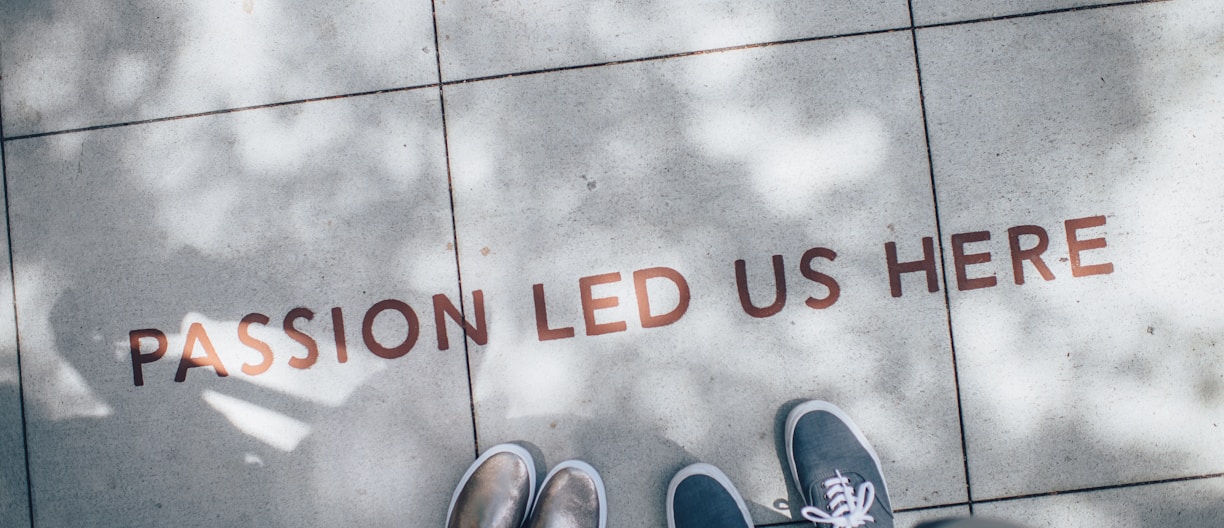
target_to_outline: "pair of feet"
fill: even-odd
[[[446,528],[606,528],[606,495],[603,483],[597,471],[584,461],[570,460],[560,463],[550,471],[537,491],[535,463],[528,451],[515,444],[500,444],[487,450],[469,467],[453,494],[447,517]]]
[[[486,451],[469,467],[453,495],[447,518],[447,528],[604,528],[606,523],[606,495],[599,474],[588,464],[574,460],[563,462],[551,470],[536,493],[535,463],[528,452],[515,444],[501,444]],[[839,528],[893,528],[893,514],[878,457],[855,424],[837,407],[824,401],[808,401],[797,406],[787,415],[785,442],[792,479],[807,505],[800,510],[803,517],[819,526]],[[666,500],[668,528],[749,528],[753,526],[745,504],[726,475],[710,464],[695,464],[682,469],[670,482]]]
[[[796,406],[788,415],[785,431],[785,444],[792,479],[806,504],[801,511],[803,517],[819,526],[850,528],[865,526],[873,528],[893,528],[893,514],[878,457],[859,429],[842,410],[825,401],[809,401]],[[743,500],[725,474],[710,464],[698,463],[682,469],[670,482],[667,497],[668,528],[751,528],[753,524]]]

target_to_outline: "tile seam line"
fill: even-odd
[[[146,124],[293,105],[389,93],[511,78],[516,77],[644,62],[651,62],[700,55],[824,40],[907,31],[912,28],[901,27],[867,31],[746,44],[724,47],[602,62],[563,66],[442,81],[441,72],[440,49],[438,45],[436,9],[434,13],[435,53],[439,82],[401,87],[293,100],[193,113],[50,131],[30,133],[9,137],[0,136],[4,142]]]
[[[25,134],[9,137],[0,136],[4,142],[130,126],[292,105],[421,89],[450,85],[489,81],[516,77],[645,62],[659,61],[700,55],[835,39],[973,24],[1071,12],[1104,9],[1116,7],[1168,2],[1173,0],[1128,0],[1128,1],[979,18],[865,31],[755,43],[635,58],[539,69],[451,80],[434,83],[326,96],[178,115]],[[440,66],[439,49],[435,44],[435,54]],[[437,37],[435,28],[435,43]]]
[[[911,23],[907,26],[779,40],[744,44],[706,49],[573,65],[552,67],[508,73],[478,76],[452,80],[441,80],[442,85],[452,85],[512,78],[516,77],[629,64],[641,62],[650,62],[701,55],[836,39],[892,33],[922,29],[973,24],[1070,12],[1093,10],[1140,4],[1166,2],[1172,0],[1127,0],[1120,2],[1063,8],[1015,14],[918,25],[914,24],[911,11]]]
[[[1124,0],[1126,1],[1052,9],[1040,11],[977,18],[955,21],[942,22],[917,25],[913,25],[913,29],[926,29],[1009,20],[1034,17],[1073,12],[1095,10],[1146,4],[1150,4],[1167,2],[1173,0]]]
[[[1224,478],[1224,473],[1213,473],[1209,474],[1127,483],[1115,484],[1063,490],[998,497],[987,499],[980,499],[973,502],[979,504],[994,503],[1062,495],[1078,494],[1118,489],[1122,489],[1201,480],[1207,480],[1219,478]]]
[[[24,391],[24,379],[21,361],[20,333],[18,329],[18,314],[17,309],[15,271],[12,246],[13,241],[7,172],[7,151],[3,141],[0,141],[0,181],[3,185],[7,244],[8,259],[10,267],[10,293],[13,309],[14,349],[18,386],[18,401],[20,408],[22,435],[22,444],[25,468],[28,517],[30,528],[34,528],[35,518],[29,448],[29,433]],[[0,110],[0,137],[3,137],[3,127],[2,110]],[[3,109],[3,95],[0,89],[0,109]]]
[[[1224,478],[1224,473],[1214,473],[1210,474],[1110,485],[1018,495],[975,500],[973,504],[982,504],[1006,502],[1046,497],[1087,493],[1148,486],[1173,483]],[[922,506],[896,509],[893,513],[905,513],[926,511],[965,506],[969,506],[969,502],[953,502]],[[789,526],[803,521],[793,520],[773,523],[757,524],[758,528]]]
[[[910,31],[910,26],[897,27],[837,34],[744,44],[699,50],[663,54],[632,58],[536,69],[509,73],[495,74],[443,81],[443,85],[450,85],[480,82],[543,74],[647,62],[652,62],[710,54],[787,45],[827,40]]]
[[[304,104],[408,91],[437,87],[439,83],[426,84],[326,96],[223,109],[171,116],[153,118],[98,125],[53,131],[32,133],[3,138],[3,142],[14,141],[85,132],[189,119],[257,110]]]
[[[941,278],[945,303],[946,320],[952,364],[952,369],[962,457],[962,468],[965,480],[965,493],[970,515],[974,514],[974,501],[972,489],[962,393],[959,383],[959,366],[957,357],[950,299],[949,283],[947,273],[944,246],[931,144],[928,118],[925,102],[925,90],[919,54],[917,28],[913,23],[913,11],[912,0],[908,0],[911,23],[910,33],[923,129],[928,171],[939,253]]]
[[[459,311],[461,321],[467,321],[465,294],[463,286],[455,209],[455,199],[450,157],[444,86],[442,82],[442,71],[438,25],[435,0],[431,0],[431,9],[434,37],[438,94],[445,162],[452,234],[452,243],[456,273],[456,280],[459,298]],[[469,410],[471,418],[474,459],[479,457],[480,451],[472,374],[470,348],[466,325],[461,323],[459,327],[462,338],[469,400]]]

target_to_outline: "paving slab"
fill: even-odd
[[[915,25],[922,25],[977,20],[1087,7],[1113,4],[1132,3],[1128,0],[977,0],[970,2],[954,0],[911,0]]]
[[[766,42],[883,30],[909,26],[908,6],[905,0],[815,0],[796,2],[772,0],[747,3],[727,0],[600,0],[585,2],[570,2],[559,0],[501,0],[493,2],[442,1],[436,3],[443,78],[453,80],[679,53]]]
[[[431,298],[438,293],[458,301],[438,92],[433,88],[7,142],[13,247],[36,525],[43,526],[441,526],[453,486],[475,454],[463,348],[438,350]]]
[[[13,303],[4,298],[13,294],[9,259],[0,258],[0,300],[0,336],[0,526],[29,526],[29,500],[26,468],[24,427],[22,415],[16,332]],[[8,247],[7,215],[0,222],[0,243]],[[5,191],[0,188],[0,199]]]
[[[0,4],[0,71],[5,79],[3,96],[5,134],[13,136],[375,90],[427,84],[438,80],[430,0],[360,0],[352,3],[330,0],[301,4],[270,0],[235,0],[223,2],[169,2],[145,0],[115,4],[82,3],[69,0],[15,0]]]
[[[1224,289],[1218,254],[1223,241],[1224,156],[1218,146],[1224,138],[1223,44],[1217,37],[1224,28],[1224,8],[1217,2],[1189,0],[1085,11],[918,31],[918,41],[930,128],[930,141],[949,279],[958,285],[951,293],[952,324],[958,360],[971,484],[975,500],[1224,472],[1224,367],[1218,352],[1224,344],[1224,307],[1215,293]]]
[[[676,470],[697,460],[715,464],[730,475],[759,523],[785,522],[798,513],[784,477],[781,432],[787,410],[802,399],[835,401],[857,420],[880,453],[897,508],[964,501],[963,466],[943,294],[928,292],[924,273],[904,274],[902,297],[892,297],[885,247],[896,241],[901,261],[922,260],[922,239],[936,233],[910,34],[899,32],[452,85],[445,87],[461,273],[465,290],[481,292],[487,317],[487,342],[471,352],[477,436],[481,447],[517,439],[536,445],[551,463],[577,456],[591,461],[607,481],[612,526],[661,526],[666,485]]]
[[[1065,494],[980,504],[975,507],[977,514],[986,517],[1011,520],[1032,528],[1092,528],[1106,526],[1162,527],[1171,525],[1191,527],[1216,527],[1224,516],[1224,478],[1216,478],[1120,488],[1089,492]]]
[[[900,512],[896,514],[895,523],[895,528],[913,528],[924,522],[953,518],[969,517],[969,510],[968,506],[952,506],[950,507],[936,508],[914,511]]]

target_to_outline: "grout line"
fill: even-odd
[[[663,60],[708,54],[785,45],[860,36],[874,35],[922,29],[971,24],[1070,12],[1149,3],[1167,2],[1172,0],[1127,0],[1113,3],[1093,5],[983,18],[919,25],[913,24],[912,7],[909,26],[812,37],[806,37],[731,46],[694,51],[665,54],[636,58],[548,68],[446,81],[441,82],[448,85],[504,79],[515,77],[548,73]]]
[[[1224,473],[1215,473],[1203,475],[1155,480],[1122,484],[1109,485],[1018,495],[976,500],[972,502],[954,502],[907,508],[896,509],[893,513],[903,513],[927,511],[978,504],[998,503],[1064,495],[1069,495],[1157,485],[1163,484],[1224,478]],[[755,525],[760,528],[789,526],[800,523],[807,525],[805,521],[796,520],[775,523],[759,524]]]
[[[504,79],[514,77],[642,62],[646,62],[731,51],[858,36],[879,34],[910,30],[905,27],[775,41],[645,57],[549,68],[447,81],[442,81],[437,29],[436,7],[433,11],[435,53],[439,82],[426,84],[287,101],[180,115],[75,128],[5,137],[0,133],[3,142],[12,141],[138,125],[284,106],[429,88],[458,84]]]
[[[15,355],[18,386],[18,401],[20,409],[22,432],[22,444],[25,468],[28,515],[31,528],[34,526],[34,507],[31,472],[30,468],[29,435],[24,390],[24,378],[22,374],[20,335],[18,328],[15,271],[12,246],[12,226],[9,199],[7,171],[7,157],[3,141],[0,141],[0,181],[3,185],[7,244],[9,268],[10,288],[13,310],[13,317],[12,321],[14,332]],[[3,137],[3,127],[2,110],[0,110],[0,137]],[[2,94],[0,94],[0,108],[2,108]]]
[[[928,511],[933,510],[956,507],[966,506],[970,506],[970,502],[964,501],[950,503],[906,508],[901,508],[894,511],[894,513],[904,513]],[[975,501],[974,504],[975,504],[981,501]]]
[[[1151,3],[1160,3],[1172,0],[1126,0],[1111,3],[1053,9],[1042,11],[1031,12],[963,20],[919,25],[915,25],[914,29],[926,29],[1007,20],[1081,11],[1083,11]],[[911,22],[912,20],[912,6],[911,8]]]
[[[436,67],[439,81],[437,85],[441,113],[442,131],[447,178],[452,232],[452,241],[455,260],[459,298],[460,319],[466,321],[467,317],[459,254],[459,247],[456,221],[455,216],[455,203],[449,146],[444,87],[441,82],[442,74],[436,12],[436,4],[431,0],[431,10],[433,21]],[[472,425],[472,435],[474,447],[474,458],[478,458],[480,453],[480,446],[478,433],[469,345],[466,326],[461,323],[460,328],[462,336]]]
[[[973,24],[1072,12],[1142,4],[1167,2],[1173,0],[1128,0],[1118,2],[964,20],[918,25],[913,24],[912,9],[910,26],[821,36],[798,38],[659,55],[644,57],[539,69],[445,81],[442,80],[438,42],[436,8],[433,12],[435,51],[439,74],[437,83],[318,97],[157,118],[19,135],[11,137],[0,136],[1,141],[11,141],[137,125],[299,104],[429,88],[441,85],[449,85],[505,79],[514,77],[663,60],[708,54],[869,35]]]
[[[202,117],[301,104],[382,94],[415,90],[436,87],[437,83],[428,84],[327,96],[240,107],[180,115],[99,125],[55,131],[27,134],[3,138],[4,142],[83,132],[138,125]]]
[[[1130,483],[1098,486],[1068,490],[1044,492],[977,500],[976,504],[994,503],[1062,495],[1075,494],[1122,489],[1146,486],[1220,478],[1224,477],[1224,473],[1215,473],[1211,474]]]
[[[972,516],[974,512],[974,502],[972,490],[962,397],[959,381],[959,373],[950,301],[950,289],[947,273],[943,239],[930,138],[924,88],[917,41],[917,28],[913,26],[913,11],[912,0],[908,0],[911,23],[911,38],[918,89],[926,152],[939,251],[940,268],[946,312],[946,316],[956,400],[957,411],[967,503]]]
[[[746,44],[692,51],[657,55],[635,58],[574,65],[545,68],[503,74],[499,74],[469,78],[447,81],[443,81],[443,85],[449,85],[505,79],[516,77],[629,64],[644,62],[651,62],[732,51],[772,47],[793,44],[852,37],[883,34],[910,30],[909,26],[812,37],[807,37],[759,43]]]

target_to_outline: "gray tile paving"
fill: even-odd
[[[1217,357],[1224,338],[1224,306],[1214,294],[1224,288],[1216,254],[1221,246],[1224,155],[1216,147],[1224,136],[1224,84],[1220,83],[1224,45],[1213,36],[1224,30],[1224,6],[1211,1],[1180,1],[924,30],[918,36],[947,266],[953,267],[956,234],[989,232],[962,236],[966,282],[951,294],[952,323],[958,357],[971,481],[976,499],[1155,480],[1223,471],[1224,367]],[[1049,246],[1039,258],[1053,280],[1044,280],[1032,258],[1043,230]],[[1020,264],[1025,284],[1018,285],[1015,261]]]
[[[570,2],[555,0],[501,0],[493,2],[438,1],[436,5],[443,75],[445,80],[452,80],[686,52],[764,42],[835,35],[909,26],[908,8],[905,0],[816,0],[793,2],[772,0],[746,3],[727,0],[654,0]]]
[[[16,324],[13,304],[8,297],[12,295],[12,283],[8,259],[0,259],[0,341],[0,526],[20,526],[29,525],[29,500],[26,470],[24,429],[21,411],[19,370],[18,365]],[[0,242],[8,247],[7,221],[0,220],[0,224],[7,229],[0,230]],[[3,198],[3,189],[0,189],[0,198]]]
[[[777,434],[789,403],[810,397],[831,400],[848,409],[880,452],[898,508],[964,501],[963,469],[943,295],[928,293],[921,274],[907,274],[902,298],[891,297],[884,244],[897,240],[903,261],[920,258],[922,238],[936,231],[910,36],[902,32],[447,86],[448,126],[463,285],[483,293],[488,314],[488,343],[471,354],[476,420],[481,447],[520,439],[538,445],[550,463],[581,456],[606,473],[613,526],[659,526],[663,521],[664,489],[675,470],[697,460],[719,465],[733,479],[761,524],[790,519]],[[770,256],[781,255],[787,302],[773,316],[749,317],[737,292],[735,260],[744,259],[746,293],[755,308],[770,306],[776,299]],[[634,273],[657,267],[670,268],[681,278],[654,278],[637,288]],[[833,279],[802,275],[802,256],[811,249],[810,268]],[[828,282],[836,282],[838,298],[830,298]]]
[[[108,5],[61,0],[17,0],[0,3],[0,71],[5,79],[3,97],[6,136],[12,136],[326,96],[424,84],[437,81],[430,0],[344,2],[333,0],[296,4],[259,0],[239,0],[224,2],[166,2],[147,0]]]
[[[1130,0],[977,0],[970,2],[951,0],[911,0],[915,24],[920,25],[984,19],[1093,6],[1125,3]]]
[[[720,0],[436,2],[440,54],[429,0],[288,6],[253,0],[206,6],[141,1],[117,7],[25,0],[0,4],[0,111],[5,137],[430,83],[455,80],[616,61],[622,64],[446,86],[448,161],[437,88],[324,101],[32,139],[5,140],[17,310],[0,300],[0,525],[28,525],[27,486],[33,490],[36,526],[436,526],[477,444],[522,440],[549,466],[572,456],[592,461],[608,483],[612,526],[656,526],[662,523],[664,487],[674,470],[697,460],[718,464],[736,481],[759,524],[796,527],[797,509],[778,439],[787,408],[806,397],[834,400],[853,415],[879,450],[896,507],[899,527],[968,511],[966,489],[957,403],[963,411],[970,480],[977,513],[1037,526],[1216,525],[1221,479],[1142,483],[1223,472],[1224,371],[1214,352],[1224,334],[1217,249],[1224,246],[1222,73],[1224,9],[1212,0],[1180,0],[1011,17],[1115,2],[1087,0],[912,1],[918,25],[1010,17],[917,31],[941,230],[936,228],[913,47],[908,30],[641,62],[642,57],[908,27],[905,0],[732,3]],[[459,303],[457,257],[472,336],[467,359],[459,325],[440,315],[450,347],[440,351],[433,295]],[[418,317],[412,351],[391,360],[408,326],[389,303],[363,336],[363,319],[381,299],[402,299]],[[772,255],[780,255],[788,302],[770,313]],[[954,370],[944,293],[926,291],[945,265],[959,373]],[[141,387],[134,384],[132,330],[164,332],[167,353],[155,361],[156,334],[136,334]],[[32,481],[27,484],[18,381],[24,386]],[[888,241],[902,262],[921,260],[890,285]],[[341,363],[331,308],[341,309],[346,362]],[[921,239],[943,234],[926,267]],[[301,367],[313,339],[320,355],[308,370]],[[1036,233],[1045,233],[1049,245],[1034,262]],[[274,360],[265,373],[258,372],[266,341]],[[0,298],[9,292],[7,264],[0,266]],[[268,324],[240,322],[250,312],[268,315]],[[746,288],[737,292],[738,259],[744,260]],[[211,346],[228,377],[207,365]],[[448,193],[447,162],[453,168],[454,207]],[[1013,250],[1026,282],[1016,285]],[[286,318],[305,336],[281,330]]]
[[[969,516],[969,508],[966,506],[957,506],[953,507],[936,508],[932,509],[897,513],[895,519],[895,528],[912,528],[923,522],[934,521],[952,518],[960,518]]]
[[[22,354],[36,523],[40,526],[422,526],[442,524],[450,492],[474,454],[463,348],[438,351],[431,299],[437,293],[458,300],[437,89],[430,89],[15,141],[6,144]],[[405,345],[414,328],[387,298],[407,303],[417,317],[416,342]],[[336,336],[335,307],[341,308],[345,362]],[[167,341],[163,358],[157,359],[158,336],[134,331],[159,330]]]
[[[977,515],[1011,520],[1032,528],[1092,528],[1104,526],[1164,526],[1209,527],[1218,526],[1224,515],[1224,478],[1216,478],[1140,486],[1081,493],[1066,494],[976,505]]]

